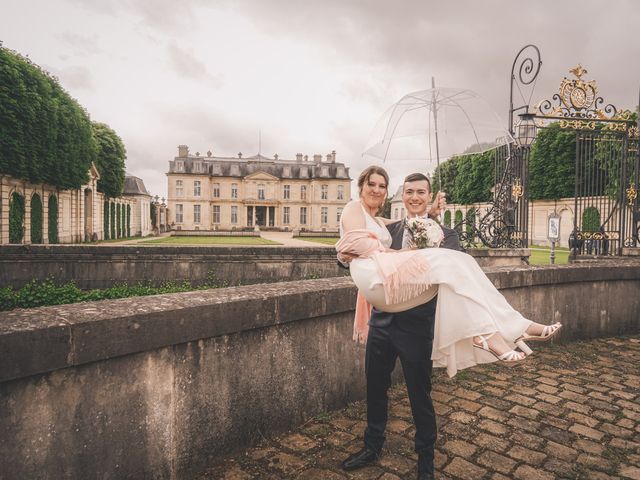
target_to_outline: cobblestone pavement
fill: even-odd
[[[528,480],[561,479],[640,479],[640,336],[626,338],[617,338],[539,348],[525,364],[511,368],[496,364],[473,367],[448,380],[440,370],[434,376],[433,396],[439,424],[439,436],[436,446],[436,479],[524,479]],[[414,426],[404,384],[391,390],[387,442],[379,463],[349,474],[340,470],[340,463],[348,454],[361,449],[365,409],[364,401],[353,403],[345,409],[318,416],[297,429],[264,442],[260,446],[223,458],[198,480],[293,479],[319,480],[364,479],[396,480],[416,478],[416,456],[413,450]]]

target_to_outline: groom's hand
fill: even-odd
[[[438,192],[435,196],[432,204],[430,208],[428,213],[429,217],[436,219],[441,215],[443,211],[446,206],[446,192]]]

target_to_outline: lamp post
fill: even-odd
[[[516,140],[521,148],[530,148],[536,138],[537,130],[535,122],[535,113],[530,113],[527,105],[525,113],[517,115],[521,118],[516,125]]]

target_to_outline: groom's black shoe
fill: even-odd
[[[348,471],[355,470],[363,467],[376,461],[380,457],[380,453],[373,450],[365,446],[363,449],[351,455],[346,459],[342,463],[342,469]]]
[[[425,454],[419,454],[418,461],[418,480],[434,480],[435,478],[434,474],[433,455]]]

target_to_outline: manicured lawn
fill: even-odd
[[[335,245],[339,239],[337,238],[315,237],[295,237],[296,239],[311,242],[319,243],[329,245]]]
[[[280,245],[280,243],[259,237],[225,236],[171,236],[158,239],[148,240],[139,243],[150,244],[193,245]]]
[[[550,265],[550,247],[535,246],[531,246],[531,255],[529,259],[531,265]],[[565,248],[555,248],[555,264],[568,264],[569,249]]]

